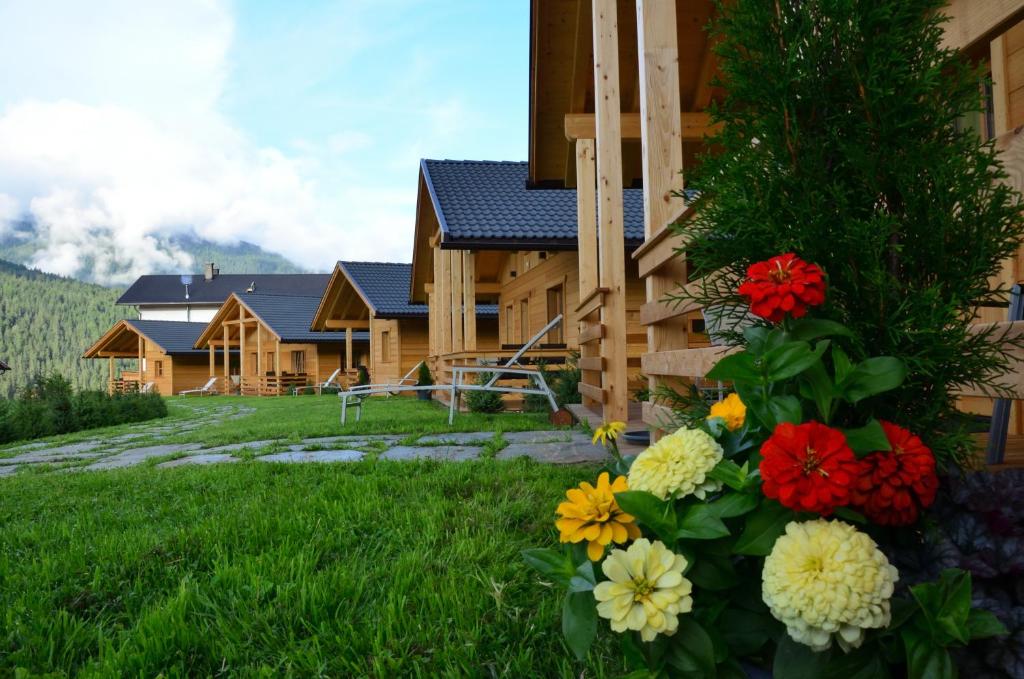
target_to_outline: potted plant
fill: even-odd
[[[419,366],[416,386],[424,387],[434,385],[435,383],[426,362],[421,362]],[[418,400],[429,401],[432,396],[432,391],[424,389],[416,392]]]

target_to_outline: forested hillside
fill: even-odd
[[[63,375],[77,388],[104,388],[107,375],[106,361],[80,359],[82,352],[128,310],[114,304],[122,291],[30,270],[0,259],[0,358],[8,362],[12,370],[0,377],[0,397],[10,397],[36,374],[55,371]]]

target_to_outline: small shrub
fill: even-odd
[[[417,386],[430,386],[435,383],[428,366],[425,362],[421,362],[419,366],[417,378]]]
[[[505,406],[501,393],[490,391],[469,391],[465,393],[465,399],[467,406],[471,412],[484,413],[497,413],[503,411]],[[492,375],[488,373],[480,373],[477,379],[477,384],[484,385],[491,379]]]
[[[357,375],[356,386],[361,386],[370,384],[370,376],[368,370],[365,365],[359,365],[357,369]]]

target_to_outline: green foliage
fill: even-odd
[[[417,386],[430,386],[435,383],[428,366],[425,361],[420,363],[418,370],[417,381]]]
[[[503,411],[505,407],[504,401],[501,393],[492,391],[473,390],[464,392],[465,402],[470,411],[474,413],[497,413]],[[489,373],[480,373],[477,377],[476,384],[483,385],[487,383],[493,376]]]
[[[359,365],[357,368],[357,375],[356,386],[361,386],[370,384],[370,376],[367,367],[364,365]]]
[[[0,559],[0,640],[0,676],[30,676],[177,677],[239,676],[424,677],[442,676],[611,677],[622,674],[609,642],[594,644],[585,664],[571,659],[557,630],[563,612],[548,590],[532,587],[533,574],[516,558],[521,550],[538,543],[550,547],[550,499],[594,472],[591,468],[485,460],[454,463],[425,462],[280,465],[252,462],[166,470],[143,468],[82,474],[22,474],[2,480],[0,553],[18,557]],[[393,398],[379,404],[384,411],[404,399]],[[300,399],[248,399],[291,403]]]
[[[105,388],[108,375],[105,361],[80,359],[83,351],[128,311],[114,305],[120,291],[39,272],[0,260],[0,355],[13,369],[0,377],[0,398],[9,398],[30,385],[38,375],[57,373],[67,376],[74,388],[80,390]]]
[[[975,381],[989,382],[1008,365],[990,335],[967,332],[975,305],[1003,298],[1005,291],[991,286],[1001,261],[1017,252],[1024,230],[1017,193],[997,181],[1005,175],[991,144],[958,127],[958,119],[981,108],[979,73],[964,56],[941,48],[943,0],[828,0],[782,3],[741,0],[720,4],[721,16],[715,27],[727,96],[711,115],[725,126],[710,146],[716,148],[688,178],[700,192],[695,219],[680,226],[687,260],[698,276],[714,275],[694,298],[706,307],[737,308],[736,290],[749,264],[789,251],[821,266],[828,276],[829,297],[823,314],[853,331],[843,344],[855,364],[878,353],[896,358],[909,368],[909,377],[875,406],[890,420],[916,428],[943,462],[964,461],[973,445],[957,423],[955,388]],[[888,368],[880,364],[862,367],[870,379]],[[858,391],[852,383],[846,392],[857,401]]]
[[[15,441],[65,434],[82,430],[147,420],[167,416],[167,406],[158,394],[126,394],[110,395],[103,391],[74,391],[70,382],[55,374],[37,380],[23,391],[17,399],[0,401],[0,444]]]

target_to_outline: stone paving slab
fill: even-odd
[[[200,444],[168,444],[135,449],[131,449],[102,459],[84,468],[88,470],[95,470],[119,468],[131,466],[138,464],[149,458],[194,451],[201,448]]]
[[[589,440],[586,444],[570,443],[511,444],[497,454],[497,459],[505,460],[526,456],[538,462],[557,464],[568,464],[602,462],[609,460],[610,456],[602,447],[590,445]]]
[[[562,442],[568,442],[572,440],[573,432],[567,431],[520,431],[518,432],[510,432],[503,434],[504,439],[510,443],[527,444]],[[589,444],[589,437],[587,440]]]
[[[14,465],[4,466],[0,467],[0,477],[7,476],[13,474],[17,471],[18,467]]]
[[[199,454],[176,459],[158,464],[157,467],[162,468],[177,467],[185,465],[204,465],[220,463],[227,463],[240,462],[239,458],[234,457],[229,454]]]
[[[454,432],[446,434],[435,434],[423,436],[417,440],[417,444],[450,443],[458,445],[475,444],[481,445],[485,442],[492,439],[494,435],[493,432]]]
[[[278,442],[274,440],[258,440],[249,442],[228,444],[209,448],[201,449],[201,453],[206,455],[222,453],[234,453],[246,449],[258,451]]]
[[[479,454],[479,448],[475,446],[432,446],[428,447],[412,446],[395,446],[381,455],[380,459],[393,460],[413,460],[430,459],[452,461],[463,461],[477,458]]]
[[[313,462],[349,462],[358,461],[363,458],[364,453],[354,450],[321,450],[319,451],[295,451],[276,453],[260,456],[255,459],[264,462],[296,463]]]
[[[0,466],[23,464],[53,463],[74,460],[80,460],[101,457],[106,453],[100,452],[80,452],[62,453],[55,450],[43,450],[27,453],[11,458],[0,459]]]

